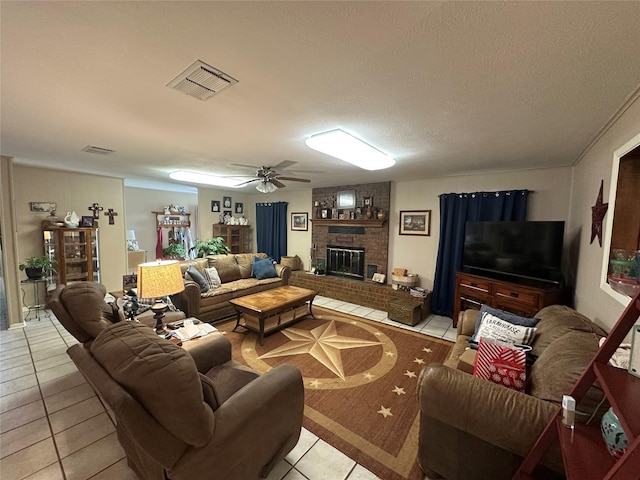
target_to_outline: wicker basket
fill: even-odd
[[[298,270],[301,268],[301,262],[300,258],[296,255],[297,256],[282,256],[280,262],[280,264],[290,267],[291,271]]]

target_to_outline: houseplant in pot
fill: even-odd
[[[24,263],[19,264],[19,269],[25,272],[29,279],[35,279],[50,275],[55,272],[54,261],[46,256],[33,256],[25,259]]]
[[[187,258],[187,253],[186,249],[183,244],[178,243],[174,243],[163,249],[162,252],[165,259],[172,259],[183,260]]]
[[[191,249],[196,251],[197,257],[202,258],[208,255],[224,254],[228,254],[230,250],[228,246],[225,243],[223,237],[215,237],[210,239],[197,242],[197,244]]]

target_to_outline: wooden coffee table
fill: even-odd
[[[313,299],[317,295],[316,291],[293,286],[284,286],[230,300],[237,312],[237,322],[234,331],[241,326],[259,334],[260,345],[263,345],[265,334],[281,329],[299,320],[308,314],[313,317],[312,306]],[[245,323],[240,324],[241,313]]]

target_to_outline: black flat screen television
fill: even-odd
[[[463,261],[463,271],[491,276],[505,276],[557,284],[562,284],[561,266],[564,231],[564,221],[524,221],[520,222],[504,221],[493,221],[481,222],[466,222]]]

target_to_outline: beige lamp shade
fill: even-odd
[[[179,262],[174,260],[166,260],[143,263],[138,266],[137,291],[138,297],[145,298],[156,298],[174,294],[184,290],[184,285]]]

